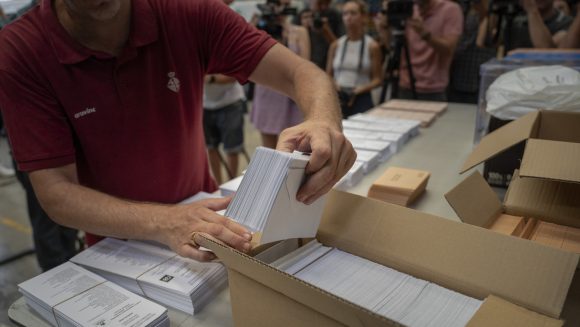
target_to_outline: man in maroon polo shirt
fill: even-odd
[[[211,260],[213,255],[198,249],[189,239],[193,232],[206,232],[240,250],[248,250],[251,236],[243,227],[220,216],[213,212],[225,208],[230,200],[207,200],[184,206],[166,205],[178,202],[200,191],[214,191],[215,185],[209,174],[202,129],[202,87],[205,74],[227,74],[242,82],[252,80],[290,95],[305,112],[305,122],[282,133],[277,149],[290,152],[295,149],[313,152],[307,171],[310,176],[297,195],[299,200],[308,204],[327,192],[355,161],[354,149],[341,133],[340,113],[331,81],[311,63],[301,59],[266,35],[245,23],[241,17],[218,0],[42,0],[39,6],[0,32],[0,102],[19,169],[28,172],[38,198],[49,215],[60,224],[84,230],[92,234],[122,238],[155,240],[165,244],[181,255],[200,260]]]

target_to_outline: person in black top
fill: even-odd
[[[345,34],[345,30],[342,20],[342,14],[337,10],[330,6],[331,0],[312,0],[310,6],[310,12],[305,12],[301,17],[306,17],[305,21],[308,25],[311,47],[311,61],[322,69],[326,69],[327,58],[329,46],[338,38]],[[302,22],[300,24],[304,26]]]

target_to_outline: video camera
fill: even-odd
[[[388,8],[381,11],[388,19],[389,25],[395,29],[402,30],[404,29],[406,20],[410,18],[413,14],[414,2],[413,0],[390,0],[388,3]]]
[[[278,40],[282,38],[283,27],[279,19],[280,16],[297,15],[297,9],[286,5],[281,5],[280,0],[267,0],[266,4],[258,4],[257,7],[260,10],[261,14],[257,24],[257,28],[264,31],[274,38]]]
[[[491,0],[489,6],[489,12],[502,15],[510,15],[514,16],[520,13],[524,12],[524,10],[521,6],[518,0]]]

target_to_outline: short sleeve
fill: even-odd
[[[59,167],[75,162],[75,150],[71,128],[65,113],[55,98],[31,76],[20,76],[16,77],[10,73],[0,70],[0,106],[12,148],[13,155],[20,171],[30,171]]]
[[[443,36],[460,36],[463,32],[463,25],[464,27],[463,18],[463,14],[459,6],[455,3],[447,3],[448,7],[445,11],[446,15],[444,22],[443,32]]]
[[[263,57],[275,43],[277,42],[264,32],[247,23],[243,17],[228,7],[219,0],[197,0],[203,3],[200,17],[204,24],[200,29],[206,31],[203,37],[201,46],[207,59],[206,68],[208,73],[220,73],[235,77],[240,83],[245,83]]]

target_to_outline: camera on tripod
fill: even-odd
[[[406,20],[410,18],[413,14],[414,2],[413,0],[390,0],[388,3],[388,8],[381,11],[387,18],[390,26],[397,30],[404,30]]]
[[[264,31],[277,40],[282,39],[283,25],[279,18],[282,16],[286,16],[290,15],[292,16],[297,15],[297,9],[289,6],[281,4],[280,0],[267,0],[266,4],[258,4],[257,7],[260,11],[261,14],[256,27],[259,29]]]
[[[503,15],[512,15],[514,16],[524,11],[520,5],[518,0],[492,0],[489,5],[489,11],[496,14]]]
[[[315,12],[313,15],[313,27],[316,29],[320,29],[323,27],[324,23],[324,18],[326,18],[324,15],[318,12]]]

